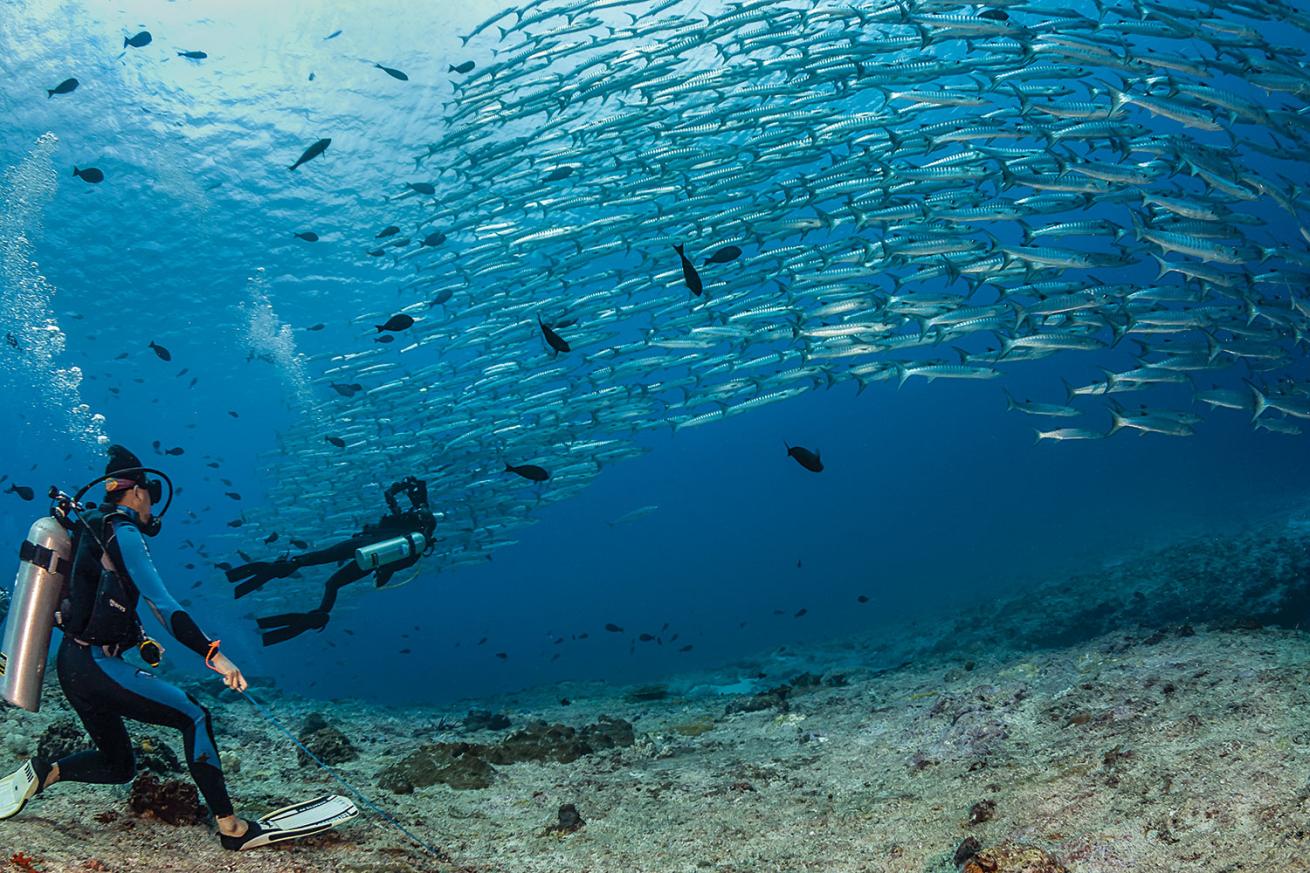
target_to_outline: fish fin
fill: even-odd
[[[1007,408],[1007,412],[1015,411],[1017,404],[1008,389],[1003,387],[1003,392],[1006,398]]]
[[[1076,395],[1075,394],[1073,386],[1065,379],[1061,376],[1061,380],[1064,386],[1066,394],[1066,405],[1072,403]]]
[[[1266,396],[1260,390],[1250,379],[1243,379],[1254,395],[1255,405],[1252,417],[1253,424],[1269,406]]]
[[[75,165],[73,168],[72,175],[75,177],[79,176],[79,168]]]

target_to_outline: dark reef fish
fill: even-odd
[[[435,194],[435,187],[432,183],[422,182],[405,183],[409,189],[419,194],[430,196]]]
[[[400,228],[394,225],[390,225],[378,233],[374,238],[379,239],[391,236],[399,232]]]
[[[182,456],[185,452],[184,447],[172,447],[164,451],[164,454],[170,456]]]
[[[125,37],[123,43],[124,48],[129,46],[139,48],[149,45],[152,41],[152,35],[147,31],[143,30],[131,37]]]
[[[453,295],[453,289],[445,288],[438,292],[436,296],[427,304],[429,308],[443,304],[450,300]]]
[[[321,331],[325,328],[325,324],[320,322],[310,326],[306,327],[304,330],[314,332]]]
[[[172,356],[168,349],[152,341],[148,343],[148,348],[154,351],[157,357],[161,360],[168,362],[172,360]]]
[[[104,180],[104,175],[102,171],[97,168],[86,168],[80,169],[76,166],[73,167],[73,175],[80,178],[84,181],[91,184],[98,184]]]
[[[325,41],[330,40],[339,36],[344,32],[340,29],[333,32],[327,36],[322,39]]]
[[[384,66],[380,64],[374,63],[375,67],[383,71],[393,78],[402,81],[408,81],[409,78],[407,74],[397,69]]]
[[[330,383],[330,387],[343,397],[351,397],[356,393],[364,389],[361,384],[355,383],[342,384],[340,383]]]
[[[549,346],[557,353],[564,353],[572,351],[570,345],[554,330],[548,324],[544,323],[538,314],[538,320],[539,326]]]
[[[801,446],[791,446],[784,442],[787,451],[787,455],[795,459],[801,466],[810,471],[816,473],[822,472],[824,468],[819,452],[813,452]]]
[[[318,140],[305,150],[299,158],[289,169],[293,171],[307,162],[325,153],[326,149],[331,145],[331,138],[323,138]]]
[[[620,633],[624,632],[624,628],[615,624],[611,623],[607,623],[604,628],[607,632]]]
[[[392,315],[383,325],[375,325],[377,332],[390,331],[396,332],[405,330],[412,326],[415,322],[415,318],[403,313]]]
[[[552,170],[548,175],[544,177],[543,181],[548,182],[553,182],[565,179],[572,175],[574,171],[574,167],[567,165]]]
[[[375,338],[373,342],[381,344],[388,344],[394,342],[395,338],[392,334],[387,334]]]
[[[208,56],[206,52],[202,51],[178,51],[177,55],[184,58],[196,60],[206,59]]]
[[[550,477],[550,473],[545,469],[537,465],[527,464],[517,466],[506,463],[505,468],[505,472],[511,472],[531,481],[538,482],[542,482],[547,481]]]
[[[332,436],[326,436],[325,440],[332,445],[338,448],[344,448],[346,444],[344,440],[338,437]]]
[[[75,90],[80,84],[76,78],[68,78],[52,89],[47,89],[48,99],[52,97],[56,94],[68,94]]]
[[[13,493],[20,497],[23,501],[30,501],[34,499],[34,491],[31,487],[18,485],[11,482],[10,486],[5,493]]]
[[[449,72],[461,74],[466,74],[472,71],[476,65],[474,61],[470,60],[461,63],[457,65],[449,65]]]
[[[315,242],[319,240],[319,236],[314,232],[310,231],[304,232],[297,232],[293,235],[298,238],[308,242]]]
[[[426,247],[434,247],[443,244],[447,239],[446,235],[440,231],[436,231],[426,236],[421,242],[421,246]]]
[[[706,259],[705,264],[717,264],[726,263],[736,259],[742,254],[742,250],[735,245],[728,245],[719,249]]]
[[[675,244],[674,247],[680,258],[683,271],[684,281],[693,294],[698,296],[702,294],[703,288],[703,283],[695,267],[692,263],[685,255],[683,244]]]

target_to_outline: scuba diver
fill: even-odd
[[[189,694],[123,659],[123,654],[135,648],[152,668],[161,662],[164,648],[146,636],[137,613],[142,600],[172,637],[198,655],[235,691],[245,692],[248,680],[165,588],[144,541],[158,534],[172,497],[157,511],[163,483],[146,475],[160,472],[143,466],[138,457],[122,446],[112,445],[105,475],[86,486],[73,499],[52,488],[52,514],[37,521],[19,553],[22,561],[6,626],[0,669],[5,700],[32,711],[37,711],[52,625],[64,631],[56,660],[59,683],[95,747],[53,761],[37,756],[0,781],[0,821],[17,815],[31,798],[60,782],[115,784],[131,782],[137,766],[124,718],[181,730],[189,772],[216,819],[223,848],[234,850],[255,848],[325,830],[324,816],[343,815],[342,797],[324,807],[325,798],[298,807],[293,817],[287,808],[257,821],[238,818],[229,797],[208,710]],[[78,503],[83,493],[102,480],[106,488],[101,506]]]
[[[411,476],[390,485],[384,495],[389,511],[374,524],[366,524],[361,532],[332,546],[271,562],[253,562],[227,570],[228,580],[237,583],[235,597],[240,598],[260,588],[270,580],[289,576],[303,567],[330,564],[342,565],[328,578],[319,608],[309,612],[274,615],[257,619],[264,645],[269,646],[289,640],[309,630],[325,628],[340,588],[374,573],[376,587],[383,587],[396,572],[410,567],[432,550],[436,519],[429,507],[426,482]],[[403,511],[396,498],[402,491],[411,505]]]

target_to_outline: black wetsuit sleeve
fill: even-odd
[[[192,617],[179,605],[166,588],[150,556],[143,537],[135,525],[125,523],[114,526],[117,543],[123,562],[123,569],[165,629],[180,643],[203,657],[209,653],[211,640],[198,626]]]

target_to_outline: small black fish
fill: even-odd
[[[615,633],[621,633],[625,631],[622,627],[612,623],[607,623],[604,630]]]
[[[300,157],[289,169],[293,171],[308,161],[325,153],[331,142],[331,138],[324,138],[318,140],[304,151]]]
[[[794,458],[801,466],[810,471],[816,473],[822,472],[824,468],[819,452],[813,452],[803,447],[797,446],[793,447],[784,442],[787,451],[787,455]]]
[[[508,654],[504,652],[500,652],[496,653],[496,658],[503,660],[507,660]]]
[[[220,469],[220,463],[211,461],[206,464],[206,466],[215,469]]]
[[[488,641],[488,637],[483,636],[478,642],[477,645],[480,645],[479,646],[484,644]]]
[[[314,232],[308,231],[306,232],[298,232],[293,235],[298,238],[308,242],[315,242],[319,240],[319,236]]]
[[[308,76],[308,81],[312,81],[311,82],[315,80],[315,73],[311,71],[309,75]]]
[[[264,539],[264,544],[271,544],[277,541],[279,536],[277,532],[274,532]]]
[[[20,497],[23,501],[30,501],[34,499],[34,491],[31,487],[18,485],[11,482],[9,489],[4,493],[13,493]]]
[[[290,539],[289,542],[292,546],[298,549],[307,549],[309,544],[305,541],[297,539]]]
[[[239,418],[239,414],[235,411],[229,410],[228,413],[229,416],[235,419]]]
[[[184,448],[180,447],[174,447],[167,449],[164,453],[165,455],[174,456],[180,456],[184,454]]]
[[[798,618],[802,617],[807,614],[807,608],[801,608],[794,614],[793,618]]]
[[[374,66],[383,71],[393,78],[402,81],[408,81],[408,76],[402,71],[375,63]]]
[[[1003,9],[988,9],[978,13],[978,17],[998,21],[1008,21],[1010,17]]]
[[[861,603],[861,604],[869,602],[868,596],[862,594],[857,597],[857,602]]]
[[[531,481],[538,482],[542,482],[547,481],[550,477],[550,473],[540,466],[529,464],[520,465],[516,466],[506,463],[505,468],[505,472],[511,472]]]
[[[86,182],[92,184],[98,184],[104,180],[104,173],[97,168],[90,168],[80,169],[76,166],[73,167],[73,175],[82,179]]]
[[[652,635],[648,633],[643,633],[639,635],[638,639],[643,642],[647,642],[654,641],[656,638]]]
[[[567,165],[552,170],[542,181],[549,182],[559,181],[567,178],[572,175],[574,171],[574,167]]]
[[[207,58],[209,56],[203,51],[178,51],[177,55],[185,58],[198,60]]]
[[[304,329],[310,331],[322,331],[325,327],[325,323],[317,323]]]
[[[563,706],[567,706],[571,705],[571,700],[568,698],[561,698],[559,703]]]
[[[374,343],[385,344],[393,343],[395,339],[394,335],[388,334],[374,338]]]
[[[539,326],[548,344],[555,352],[560,353],[570,352],[571,348],[565,340],[548,325],[544,323],[538,314]]]
[[[172,360],[171,354],[166,348],[152,341],[148,344],[148,348],[152,349],[158,358],[163,361],[168,362]]]
[[[679,648],[678,652],[688,652],[692,651],[693,647],[690,643]]]
[[[324,41],[330,40],[335,38],[342,34],[342,30],[338,29],[324,38],[323,37]]]
[[[362,385],[356,383],[346,384],[330,383],[330,387],[334,389],[340,396],[349,397],[362,390]]]
[[[680,257],[683,269],[684,281],[693,294],[698,296],[702,294],[703,288],[703,284],[699,275],[691,261],[685,256],[684,249],[684,245],[677,243],[674,247]]]
[[[244,523],[244,519],[235,519],[227,523],[227,526],[234,528],[240,528]]]
[[[189,367],[185,367],[175,375],[177,379],[185,375],[189,372]]]
[[[384,255],[385,251],[382,249],[377,249],[366,252],[371,257],[379,257]]]
[[[329,443],[338,448],[344,448],[345,444],[344,440],[338,437],[332,436],[328,436],[324,439]]]
[[[193,387],[198,383],[198,377],[193,377],[188,384],[188,388]],[[190,427],[191,425],[187,425]]]
[[[736,259],[742,254],[742,250],[738,247],[734,245],[729,245],[721,248],[705,260],[705,265],[726,263]]]
[[[47,89],[48,99],[52,97],[56,94],[68,94],[75,90],[79,85],[79,81],[75,78],[68,78],[52,89]]]
[[[124,48],[129,46],[138,48],[147,46],[153,41],[150,32],[142,30],[130,38],[125,37],[123,45]]]
[[[429,308],[443,304],[450,300],[453,295],[453,290],[448,288],[440,290],[436,297],[428,303]]]
[[[393,235],[399,232],[399,227],[392,225],[385,228],[374,237],[377,239],[382,239]]]
[[[396,332],[405,330],[412,326],[415,322],[414,318],[406,314],[402,313],[391,316],[383,325],[375,325],[377,332],[390,331]]]
[[[238,492],[231,491],[225,492],[225,496],[231,499],[239,501],[242,499],[240,494]]]
[[[476,66],[474,61],[470,60],[457,65],[450,65],[449,72],[461,74],[466,74],[472,71]]]
[[[19,342],[12,332],[6,332],[6,340],[7,344],[16,349],[19,348]]]
[[[421,245],[425,247],[433,247],[438,246],[445,242],[447,238],[445,234],[439,231],[437,231],[428,235],[421,241]]]
[[[430,196],[435,194],[435,185],[425,182],[419,182],[417,183],[407,183],[407,187],[417,193]]]
[[[412,649],[407,648],[399,650],[399,654],[403,655],[407,655],[412,654]]]

